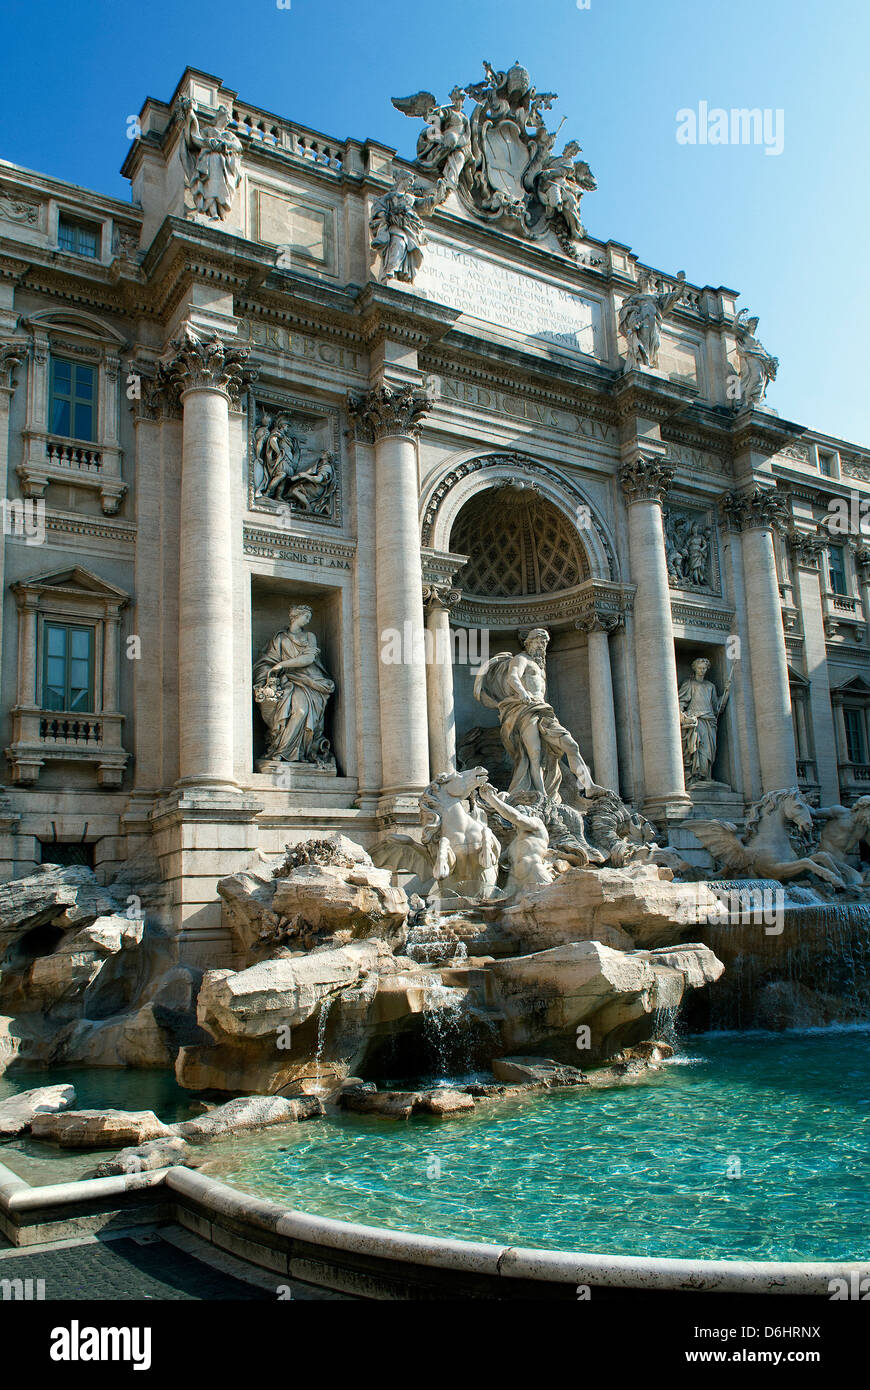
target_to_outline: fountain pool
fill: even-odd
[[[562,1250],[669,1257],[769,1260],[863,1260],[870,1257],[870,1197],[867,1184],[870,1145],[870,1033],[864,1028],[789,1034],[710,1034],[684,1039],[681,1055],[660,1070],[611,1091],[566,1090],[505,1102],[483,1102],[469,1118],[396,1120],[342,1114],[304,1125],[290,1136],[286,1129],[213,1146],[205,1172],[247,1192],[325,1216],[401,1230]]]

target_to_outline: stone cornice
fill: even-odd
[[[394,387],[381,383],[365,393],[349,393],[347,400],[348,415],[357,438],[371,443],[388,436],[407,436],[419,438],[425,416],[434,404],[430,391],[410,383]]]

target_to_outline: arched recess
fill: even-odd
[[[494,502],[500,489],[507,487],[533,489],[536,495],[552,504],[564,517],[577,534],[588,564],[588,578],[611,583],[620,583],[619,563],[609,531],[587,495],[575,480],[569,479],[555,467],[518,452],[493,452],[471,456],[454,464],[425,489],[421,501],[421,542],[425,548],[444,553],[451,549],[450,538],[455,523],[462,509],[477,494],[493,489]]]

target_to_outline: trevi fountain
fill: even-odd
[[[242,104],[217,78],[188,68],[171,104],[148,101],[127,160],[136,206],[103,202],[116,292],[182,307],[129,367],[131,423],[115,407],[122,332],[68,307],[3,320],[1,408],[29,381],[9,460],[28,500],[54,497],[51,526],[76,532],[76,562],[13,543],[6,550],[9,767],[0,802],[0,1232],[15,1245],[173,1220],[246,1259],[355,1296],[490,1294],[499,1287],[565,1297],[617,1287],[836,1295],[870,1260],[865,1179],[870,1001],[870,772],[859,736],[870,694],[862,669],[870,551],[856,543],[835,562],[819,515],[824,484],[866,486],[869,462],[780,419],[764,400],[779,367],[732,293],[650,270],[620,244],[589,239],[579,209],[596,182],[575,140],[559,152],[546,120],[555,95],[536,91],[524,67],[484,71],[441,105],[429,91],[393,101],[422,126],[411,162],[374,142],[340,145]],[[82,409],[81,372],[96,372],[107,431],[98,452],[59,442],[47,431],[45,362],[60,353],[58,411]],[[20,217],[21,256],[43,256],[39,218]],[[141,475],[134,495],[122,478],[118,437]],[[457,633],[477,643],[467,662],[453,661]],[[187,254],[194,288],[170,280]]]

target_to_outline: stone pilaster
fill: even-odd
[[[608,635],[619,626],[622,620],[618,615],[601,613],[594,610],[576,620],[575,627],[587,633],[588,645],[589,695],[592,726],[593,775],[597,784],[619,791],[618,753],[612,671]]]
[[[374,444],[376,515],[375,540],[376,604],[381,661],[379,668],[380,731],[382,754],[382,798],[379,810],[386,815],[416,808],[416,797],[429,781],[428,717],[424,632],[423,587],[418,510],[419,488],[417,444],[424,416],[432,404],[430,396],[416,385],[405,384],[394,387],[381,383],[362,395],[349,396],[348,415],[359,437]],[[396,660],[397,644],[401,645],[401,660]]]
[[[619,477],[628,508],[631,579],[637,585],[634,607],[635,652],[645,788],[644,809],[651,818],[661,821],[683,818],[692,805],[685,789],[671,604],[664,543],[662,503],[673,480],[674,468],[657,452],[638,451],[621,465]]]
[[[786,505],[773,488],[755,487],[749,491],[731,495],[723,501],[723,511],[741,532],[746,606],[750,618],[748,640],[762,790],[767,792],[795,785],[797,777],[787,660],[773,538],[773,528],[783,528],[787,520]]]
[[[179,783],[228,791],[235,790],[233,747],[233,638],[230,617],[233,606],[233,544],[228,422],[229,403],[237,401],[244,379],[247,350],[230,346],[216,333],[204,338],[186,324],[165,365],[165,376],[178,393],[183,409],[183,425],[179,591]]]
[[[455,767],[456,743],[452,649],[449,612],[461,599],[461,591],[447,584],[431,583],[424,585],[423,594],[427,634],[427,692],[430,774],[433,778]]]
[[[813,533],[791,531],[789,538],[804,637],[805,669],[810,682],[809,701],[812,731],[812,744],[823,806],[835,804],[839,801],[839,784],[834,723],[827,669],[827,654],[819,578],[821,553],[825,548],[825,538]]]

